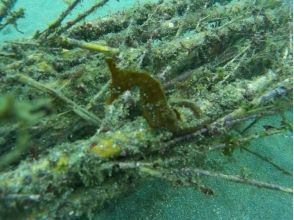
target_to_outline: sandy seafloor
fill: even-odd
[[[115,220],[120,219],[157,219],[161,220],[186,219],[225,219],[247,220],[263,219],[274,220],[278,219],[285,220],[292,219],[292,196],[284,193],[229,182],[212,178],[205,178],[205,183],[214,190],[215,196],[207,196],[191,188],[185,187],[175,187],[168,183],[152,179],[133,190],[108,206],[101,212],[97,213],[96,219],[111,219]],[[17,33],[11,25],[0,33],[0,42],[23,37],[29,37],[38,29],[42,30],[50,22],[59,15],[59,14],[66,6],[62,0],[18,0],[16,7],[24,7],[26,11],[26,17],[18,22],[18,27],[24,34]],[[283,174],[268,164],[247,153],[236,150],[232,157],[224,157],[220,154],[212,155],[215,159],[221,162],[227,174],[238,174],[242,170],[246,169],[255,178],[261,180],[280,184],[286,186],[292,186],[292,178]],[[292,133],[273,136],[258,140],[251,143],[250,149],[254,150],[271,159],[283,167],[288,170],[292,170]],[[88,20],[120,10],[135,4],[139,4],[143,2],[142,0],[110,0],[108,4],[89,17]],[[258,123],[255,127],[262,126],[262,124],[272,124],[279,123],[280,117],[270,117]],[[83,5],[76,10],[71,16],[86,8],[95,0],[84,0]],[[288,113],[287,118],[292,122],[292,113]]]
[[[175,187],[167,183],[154,180],[146,183],[136,189],[126,197],[121,199],[116,203],[107,208],[101,213],[97,214],[97,219],[135,219],[186,220],[194,219],[206,220],[262,220],[266,219],[271,220],[292,220],[292,196],[288,194],[278,192],[230,182],[212,178],[205,178],[205,182],[210,188],[214,190],[215,196],[207,196],[191,188]],[[278,171],[270,165],[243,151],[236,150],[232,157],[224,157],[218,153],[213,157],[217,160],[219,160],[227,174],[238,174],[242,170],[246,169],[255,178],[261,180],[288,186],[292,186],[292,177],[287,176]],[[271,159],[287,170],[292,170],[292,133],[277,135],[255,141],[250,144],[249,148]],[[255,129],[265,124],[278,125],[280,118],[276,117],[270,117],[261,121],[255,127]],[[287,118],[292,121],[292,114],[288,113]]]

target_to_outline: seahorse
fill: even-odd
[[[112,76],[112,80],[110,86],[111,95],[107,101],[108,104],[110,104],[120,95],[125,91],[130,90],[136,86],[140,89],[140,99],[142,110],[142,114],[148,123],[151,128],[156,129],[165,129],[173,133],[177,133],[179,129],[179,113],[169,105],[163,89],[159,81],[151,77],[149,73],[142,71],[137,71],[117,68],[115,61],[111,58],[107,58],[106,61]]]

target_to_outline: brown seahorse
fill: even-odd
[[[106,103],[110,104],[120,95],[125,91],[130,90],[136,86],[140,89],[140,98],[142,110],[142,114],[148,123],[151,128],[156,129],[167,129],[173,133],[177,133],[180,129],[178,124],[179,116],[178,112],[169,105],[160,82],[153,78],[147,72],[122,69],[117,68],[115,61],[111,58],[107,58],[106,61],[112,76],[112,81],[110,87],[111,95]]]

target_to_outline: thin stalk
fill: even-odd
[[[17,74],[12,78],[17,81],[28,85],[34,88],[50,95],[61,101],[63,103],[69,108],[77,115],[89,123],[98,126],[100,125],[100,119],[90,112],[84,108],[75,103],[75,102],[64,96],[57,91],[42,84],[27,76],[25,76],[21,74]]]

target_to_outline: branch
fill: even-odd
[[[200,176],[207,176],[219,178],[234,182],[255,186],[260,188],[264,188],[268,189],[275,190],[287,193],[292,194],[293,192],[292,188],[290,188],[270,183],[264,182],[258,180],[252,179],[246,179],[240,176],[228,175],[226,174],[209,171],[196,168],[181,168],[183,169],[176,170],[172,170],[173,175],[174,174],[184,174],[187,176],[191,176],[195,175]],[[160,178],[169,179],[165,177],[167,176],[167,177],[171,174],[168,174],[170,171],[165,172],[165,171],[158,170],[145,167],[140,167],[138,170],[144,174],[146,174]]]
[[[273,135],[278,134],[285,132],[286,129],[284,128],[280,129],[271,129],[267,131],[261,132],[257,134],[254,134],[246,136],[242,138],[239,138],[236,142],[232,143],[224,143],[215,145],[208,148],[209,151],[219,150],[227,148],[232,146],[232,144],[237,145],[237,146],[250,141],[261,138]]]
[[[7,19],[6,20],[3,24],[0,24],[0,31],[6,27],[6,26],[11,24],[12,25],[13,25],[15,29],[19,32],[23,34],[23,32],[18,29],[17,24],[18,23],[16,23],[18,19],[23,18],[24,18],[24,10],[25,9],[21,8],[16,11],[11,12]]]
[[[109,46],[99,44],[97,43],[90,43],[73,39],[68,38],[64,37],[61,37],[57,39],[61,45],[65,47],[76,47],[89,50],[92,51],[99,52],[103,53],[107,55],[115,55],[119,53],[119,49],[117,48],[107,47]]]
[[[39,37],[40,38],[43,40],[45,39],[59,27],[64,19],[82,0],[76,0],[70,4],[66,10],[61,13],[61,14],[57,19],[57,20],[52,23],[47,29],[43,31]],[[34,39],[36,36],[35,34]]]
[[[214,172],[206,170],[204,170],[196,168],[191,169],[189,168],[184,168],[179,171],[189,174],[193,175],[192,174],[200,176],[207,176],[219,178],[234,182],[240,183],[247,184],[258,187],[263,188],[272,189],[270,190],[275,190],[287,193],[292,194],[293,192],[292,188],[290,188],[274,184],[260,181],[259,180],[251,179],[247,179],[240,176],[228,175],[221,173]]]
[[[86,107],[89,110],[91,110],[95,105],[107,92],[111,83],[111,80],[109,80],[99,91],[89,102]]]
[[[0,22],[8,15],[9,15],[11,10],[14,6],[17,0],[2,0],[0,3]]]
[[[69,29],[77,23],[79,22],[93,12],[98,8],[101,7],[106,4],[109,0],[102,0],[97,3],[93,5],[93,6],[83,13],[78,15],[74,20],[67,22],[67,23],[64,27],[58,28],[60,29],[56,31],[55,35],[59,35],[63,33]]]
[[[42,84],[27,76],[25,76],[21,74],[17,74],[11,78],[17,81],[28,85],[34,88],[50,95],[56,98],[66,105],[69,108],[77,115],[79,116],[86,121],[91,124],[98,126],[100,125],[100,119],[97,117],[92,113],[80,106],[68,98],[64,96],[57,91],[46,86]]]
[[[270,164],[278,170],[289,176],[293,176],[294,175],[290,172],[284,169],[284,168],[270,160],[270,159],[260,154],[245,147],[240,147],[244,150],[252,154],[262,160]]]

